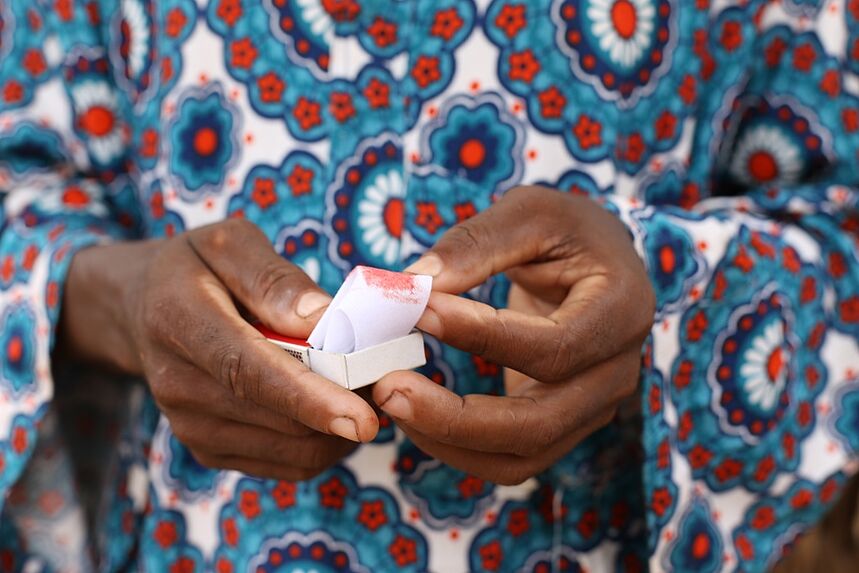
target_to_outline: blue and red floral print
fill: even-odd
[[[0,569],[190,572],[289,571],[763,571],[836,499],[859,450],[859,161],[859,0],[761,0],[209,0],[11,0],[0,3],[0,480]],[[232,216],[255,221],[280,253],[332,292],[356,264],[402,269],[455,224],[488,207],[513,186],[537,183],[594,197],[626,223],[658,294],[657,320],[643,354],[640,399],[548,471],[518,488],[497,487],[423,454],[384,417],[379,437],[318,478],[301,483],[267,481],[201,467],[177,439],[145,390],[93,394],[86,374],[65,371],[50,361],[66,269],[76,250],[98,243],[168,236]],[[500,367],[428,339],[426,376],[460,393],[503,391]],[[503,307],[508,285],[497,277],[470,294]]]

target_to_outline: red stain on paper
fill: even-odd
[[[358,266],[355,270],[361,272],[367,285],[373,288],[380,290],[386,298],[400,302],[411,304],[420,304],[420,299],[418,294],[414,275],[403,273],[399,273],[370,267]]]

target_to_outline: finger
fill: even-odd
[[[241,303],[268,327],[290,336],[307,338],[325,307],[330,303],[331,297],[320,288],[297,266],[285,260],[276,253],[267,237],[254,224],[242,219],[235,219],[194,230],[187,235],[188,243],[214,274]]]
[[[539,259],[551,244],[551,238],[547,237],[547,230],[551,231],[556,227],[549,218],[559,212],[558,203],[570,201],[567,195],[538,188],[519,188],[506,194],[504,198],[491,208],[455,226],[445,233],[425,255],[406,270],[418,274],[428,274],[434,276],[433,289],[444,292],[462,293],[484,282],[490,277],[510,268]],[[545,214],[535,218],[535,213]]]
[[[565,380],[581,370],[616,355],[634,342],[640,333],[629,327],[628,316],[617,316],[614,304],[616,296],[601,277],[590,277],[579,282],[563,304],[547,316],[527,314],[507,309],[496,309],[486,304],[445,293],[432,293],[427,309],[418,324],[419,328],[452,346],[524,373],[543,382],[553,382]]]
[[[268,429],[205,415],[173,415],[167,411],[173,433],[189,449],[222,457],[240,457],[299,469],[320,470],[330,467],[355,449],[355,443],[336,437],[318,433],[311,436],[299,438],[283,435]]]
[[[417,373],[399,372],[388,375],[375,385],[374,396],[382,409],[398,423],[406,425],[439,442],[477,451],[513,454],[529,458],[573,434],[590,431],[595,420],[612,411],[615,405],[635,390],[638,370],[625,364],[606,363],[565,384],[550,386],[534,382],[523,386],[520,395],[503,397],[483,395],[468,395],[461,397],[440,386],[430,383]]]
[[[157,377],[157,389],[151,377],[149,382],[159,408],[163,411],[186,412],[205,412],[212,416],[270,429],[281,434],[296,437],[310,436],[318,432],[293,419],[287,417],[268,408],[240,400],[225,386],[194,365],[186,361],[164,356],[163,361],[170,361],[170,366],[165,368],[161,375]]]
[[[177,262],[187,270],[178,279],[169,273],[156,279],[175,282],[162,289],[162,299],[153,302],[151,312],[147,312],[148,327],[162,345],[173,350],[217,380],[237,398],[271,410],[321,432],[335,434],[354,441],[370,441],[378,432],[378,420],[372,408],[357,395],[313,373],[299,362],[268,341],[239,315],[229,294],[218,280],[198,268],[203,264],[192,254]],[[159,380],[164,372],[147,372],[147,377]],[[174,293],[186,293],[182,298],[176,297]]]

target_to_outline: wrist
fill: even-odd
[[[139,315],[138,302],[141,298],[136,293],[143,283],[144,274],[151,256],[158,244],[155,240],[89,247],[77,253],[72,260],[66,280],[58,339],[58,351],[67,358],[80,362],[97,364],[129,374],[140,374],[142,370],[134,334]]]

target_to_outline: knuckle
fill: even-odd
[[[244,376],[246,368],[242,350],[234,347],[230,347],[221,352],[218,360],[217,371],[218,378],[227,385],[233,395],[240,399],[244,399],[248,396],[252,382],[250,377]]]
[[[286,261],[276,260],[266,264],[258,270],[252,283],[253,293],[264,303],[271,303],[280,302],[289,294],[291,283],[295,281],[296,274]]]

